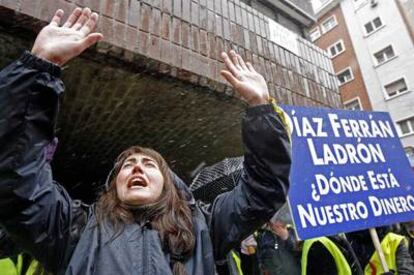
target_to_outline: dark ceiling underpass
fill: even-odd
[[[53,161],[53,169],[56,179],[64,185],[73,196],[91,202],[94,198],[118,154],[129,146],[137,144],[154,148],[164,156],[176,172],[188,182],[191,178],[191,172],[202,164],[209,165],[226,157],[242,155],[240,132],[240,121],[244,108],[240,101],[222,93],[212,92],[205,88],[196,87],[173,78],[146,72],[113,60],[107,64],[105,57],[89,54],[68,64],[63,73],[63,78],[66,88],[58,122],[57,133],[59,145]],[[34,34],[15,29],[11,30],[2,28],[0,32],[0,65],[3,67],[21,54],[24,49],[30,49]]]
[[[111,6],[112,1],[95,1],[101,4],[93,8],[101,14],[98,29],[104,33],[105,40],[64,67],[63,78],[66,88],[57,127],[59,143],[52,165],[56,180],[62,183],[75,198],[80,198],[87,202],[93,201],[119,153],[130,146],[137,144],[154,148],[166,158],[173,170],[189,184],[194,172],[204,165],[209,165],[228,157],[240,156],[242,152],[240,133],[240,121],[245,108],[240,100],[232,96],[232,92],[220,77],[218,72],[224,66],[219,57],[220,51],[233,48],[255,65],[258,71],[266,77],[271,95],[280,103],[291,105],[307,106],[342,107],[335,77],[328,54],[305,39],[298,37],[288,39],[294,47],[270,39],[269,32],[271,27],[265,16],[245,4],[236,7],[238,14],[245,14],[245,19],[230,12],[223,15],[220,10],[194,2],[194,11],[200,10],[200,17],[177,5],[186,12],[177,14],[177,10],[167,6],[159,7],[160,1],[130,1],[128,5],[120,5],[125,1],[116,1],[117,6]],[[43,3],[34,1],[3,1],[0,7],[0,67],[10,63],[31,46],[42,25],[46,24],[59,3],[68,13],[75,5],[73,1]]]

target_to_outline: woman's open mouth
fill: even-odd
[[[128,182],[128,183],[127,187],[132,189],[133,188],[140,188],[147,187],[148,185],[145,179],[141,177],[132,177]]]

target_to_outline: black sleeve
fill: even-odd
[[[283,123],[271,104],[249,108],[242,124],[242,135],[245,152],[243,173],[237,186],[231,191],[217,197],[210,207],[210,232],[214,248],[215,259],[220,260],[224,259],[228,251],[232,248],[239,245],[241,241],[264,223],[269,220],[285,201],[289,185],[289,176],[291,161],[291,149],[288,136]]]
[[[16,256],[20,253],[22,252],[18,247],[16,244],[5,231],[4,229],[0,228],[0,259],[2,259]]]
[[[0,221],[12,238],[19,241],[18,245],[41,261],[49,270],[54,271],[58,269],[62,263],[63,259],[68,257],[68,244],[73,242],[71,233],[73,220],[80,220],[74,214],[73,210],[79,208],[61,186],[53,183],[52,174],[49,164],[45,160],[44,147],[51,142],[54,136],[55,125],[59,104],[59,96],[64,92],[64,86],[59,77],[60,73],[60,68],[53,64],[40,59],[26,52],[21,58],[2,70],[0,76]],[[84,211],[77,211],[78,215],[83,215]]]
[[[286,240],[285,241],[286,248],[293,253],[297,253],[297,245],[296,247],[297,241],[294,230],[293,228],[288,228],[288,239]]]
[[[414,274],[414,263],[409,253],[409,250],[406,242],[402,240],[397,249],[396,255],[396,259],[397,271],[399,275],[405,275]]]

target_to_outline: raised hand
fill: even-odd
[[[279,221],[276,221],[271,223],[271,228],[273,232],[277,235],[283,240],[287,240],[289,236],[289,232],[286,225],[285,225]]]
[[[98,18],[98,14],[94,12],[92,13],[89,8],[76,8],[68,18],[66,22],[61,27],[60,25],[64,12],[60,9],[56,11],[54,16],[49,24],[43,28],[37,37],[31,52],[38,57],[54,63],[60,65],[64,64],[81,53],[86,49],[94,44],[103,38],[103,34],[99,33],[93,32],[96,26]]]
[[[241,56],[235,53],[232,49],[229,53],[229,55],[224,52],[222,52],[221,56],[226,66],[227,70],[222,70],[221,74],[233,87],[247,103],[251,106],[265,104],[269,103],[269,94],[266,82],[262,75],[256,72],[252,65],[248,62],[245,63]]]

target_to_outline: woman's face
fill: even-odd
[[[144,205],[156,202],[159,198],[162,192],[164,183],[164,179],[157,162],[153,158],[139,153],[136,153],[129,156],[123,163],[116,179],[116,187],[118,198],[124,203],[129,205],[138,206]]]

